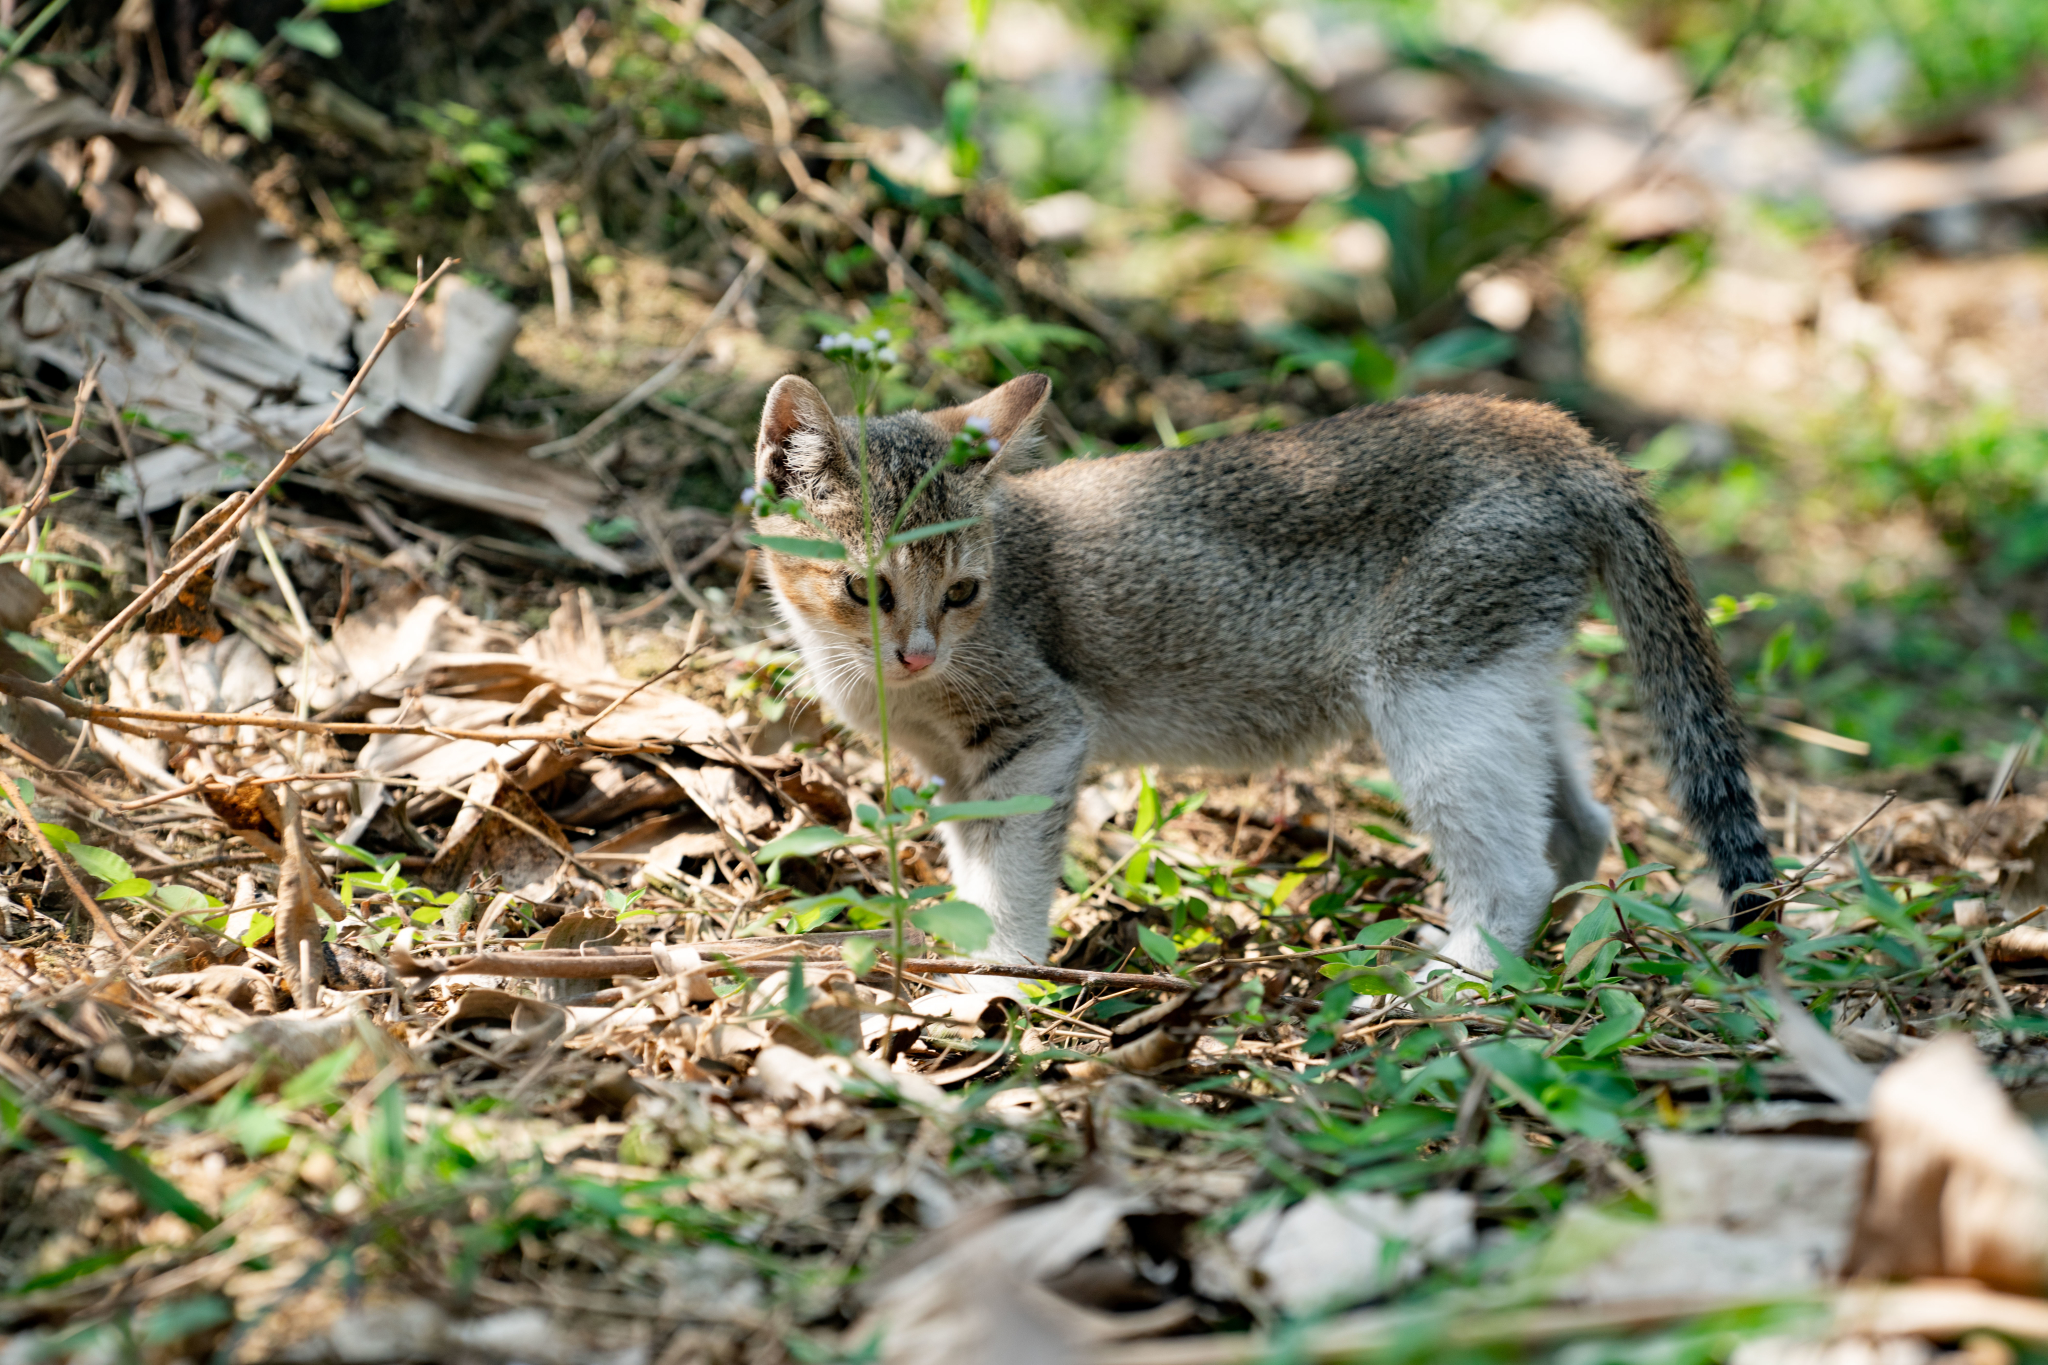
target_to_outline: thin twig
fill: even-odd
[[[481,974],[552,979],[593,979],[609,977],[651,977],[661,974],[658,960],[650,953],[587,956],[536,952],[481,953],[457,959],[423,960],[393,952],[393,964],[405,975]],[[1103,987],[1144,989],[1174,993],[1191,992],[1193,983],[1171,976],[1086,970],[1026,964],[1003,964],[951,958],[902,960],[902,971],[917,975],[984,976]],[[769,975],[789,969],[792,957],[765,956],[745,964],[747,972],[737,971],[738,964],[707,963],[705,970],[729,974]],[[806,962],[832,961],[799,954]],[[785,951],[778,943],[770,952]]]
[[[810,175],[794,145],[794,125],[786,100],[770,73],[751,50],[713,22],[697,20],[685,25],[695,41],[722,56],[737,69],[755,91],[768,114],[778,160],[798,191],[830,212],[879,256],[887,266],[897,271],[925,303],[943,316],[946,312],[945,300],[896,248],[886,234],[878,233],[833,188]],[[683,7],[669,2],[663,8],[679,12]]]
[[[646,679],[610,703],[599,713],[575,732],[579,734],[594,728],[643,691],[678,671],[687,663],[701,645],[700,641],[693,644],[672,664],[658,673]]]
[[[68,860],[58,853],[49,837],[35,819],[13,778],[0,777],[0,789],[4,789],[8,802],[46,861],[58,871],[70,892],[108,938],[126,971],[134,972],[135,965],[125,939],[117,932],[111,919],[99,902],[87,892]]]
[[[55,683],[37,683],[20,675],[0,673],[0,693],[30,698],[54,706],[69,717],[153,739],[176,739],[176,733],[140,728],[138,724],[186,728],[239,727],[293,731],[319,735],[429,735],[451,740],[470,739],[494,743],[526,741],[552,743],[614,755],[669,751],[665,742],[614,743],[581,737],[575,731],[521,727],[466,728],[429,725],[364,722],[326,722],[282,716],[234,712],[186,712],[145,708],[131,708],[82,701],[56,689]]]
[[[99,396],[127,466],[134,489],[136,518],[144,552],[146,573],[153,580],[159,569],[155,539],[145,504],[145,491],[136,454],[119,410],[103,388]]]
[[[1857,825],[1782,883],[1785,888],[1779,895],[1757,909],[1759,914],[1787,903],[1800,891],[1808,878],[1829,859],[1844,847],[1896,799],[1897,790],[1887,791],[1884,797]]]
[[[17,538],[33,525],[35,519],[49,505],[51,490],[59,465],[81,438],[85,429],[84,412],[94,393],[102,360],[95,359],[80,382],[75,397],[70,426],[63,432],[60,444],[52,445],[44,437],[44,466],[38,486],[0,538],[0,554],[11,550]]]
[[[397,335],[407,327],[412,312],[437,281],[459,261],[447,257],[433,273],[418,280],[409,298],[396,314],[336,402],[328,417],[283,455],[218,529],[184,558],[166,568],[82,647],[51,682],[60,690],[104,645],[144,612],[154,600],[188,572],[205,563],[240,532],[242,522],[258,507],[264,505],[267,494],[310,451],[355,413],[347,411],[368,374]]]

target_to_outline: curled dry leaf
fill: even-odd
[[[327,954],[317,902],[325,886],[321,871],[309,854],[298,796],[291,784],[280,784],[279,810],[282,822],[284,859],[280,866],[274,932],[275,950],[296,1003],[312,1004],[312,992],[325,983]]]
[[[546,900],[552,896],[569,861],[570,843],[551,817],[494,760],[473,783],[441,849],[420,879],[427,885],[443,891],[460,889],[477,868],[500,874],[502,886],[526,900]]]
[[[1121,1022],[1113,1031],[1115,1045],[1099,1059],[1072,1065],[1070,1075],[1079,1080],[1098,1080],[1119,1072],[1149,1074],[1162,1071],[1185,1060],[1210,1023],[1236,1009],[1236,976],[1224,976],[1204,984],[1184,995],[1170,998]]]
[[[1767,1296],[1822,1286],[1841,1270],[1864,1181],[1867,1153],[1860,1143],[1848,1138],[1701,1135],[1650,1131],[1641,1136],[1655,1185],[1659,1222],[1647,1226],[1580,1210],[1573,1240],[1601,1250],[1596,1261],[1570,1273],[1561,1288],[1564,1296],[1597,1303],[1616,1303],[1698,1295],[1722,1297]]]
[[[2048,956],[2048,928],[2037,922],[2014,926],[1985,939],[1982,947],[1993,961],[2020,961]],[[2001,893],[2009,905],[2025,906],[2048,899],[2048,825],[2023,852],[2033,865],[2027,872],[2014,874],[2014,882]],[[1982,899],[1957,900],[1954,913],[1957,924],[1968,929],[1993,927],[1987,902]]]
[[[276,993],[268,976],[252,967],[233,964],[218,963],[196,971],[166,973],[148,979],[151,988],[176,996],[196,996],[220,1000],[238,1009],[268,1014],[276,1011]]]
[[[175,1058],[168,1072],[169,1083],[177,1089],[192,1090],[242,1065],[255,1068],[257,1089],[274,1088],[342,1047],[356,1046],[357,1053],[339,1080],[366,1081],[390,1066],[410,1072],[413,1058],[402,1042],[356,1010],[331,1015],[296,1009],[256,1023],[218,1042],[203,1045],[195,1041]]]
[[[26,632],[47,601],[45,591],[18,568],[10,564],[0,567],[0,631]]]
[[[1428,1266],[1453,1263],[1471,1254],[1476,1244],[1473,1196],[1462,1191],[1437,1190],[1409,1199],[1382,1192],[1319,1193],[1285,1210],[1271,1206],[1246,1219],[1196,1259],[1196,1284],[1205,1294],[1228,1301],[1269,1302],[1292,1313],[1340,1307],[1374,1297],[1420,1276]]]
[[[946,1365],[962,1361],[1047,1365],[1082,1361],[1087,1345],[1168,1331],[1189,1317],[1186,1301],[1171,1301],[1150,1311],[1111,1314],[1075,1302],[1054,1288],[1083,1262],[1126,1240],[1125,1219],[1153,1211],[1149,1199],[1125,1190],[1090,1185],[1057,1200],[1007,1212],[969,1213],[909,1254],[912,1263],[885,1278],[869,1314],[853,1327],[849,1340],[868,1340],[880,1332],[882,1360],[892,1365]]]
[[[2048,1285],[2048,1153],[1993,1081],[1968,1036],[1952,1033],[1885,1071],[1874,1088],[1867,1136],[1871,1149],[1871,1173],[1850,1254],[1850,1273],[1876,1278],[1971,1277],[1997,1288],[2036,1294]]]
[[[236,542],[231,541],[220,553],[197,565],[175,582],[142,619],[142,631],[152,634],[165,634],[214,642],[220,640],[225,632],[212,607],[215,571],[226,557],[234,552]],[[239,491],[228,496],[191,526],[169,549],[169,562],[174,564],[190,554],[237,514],[248,494]]]

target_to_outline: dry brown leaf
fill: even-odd
[[[779,823],[779,816],[765,788],[752,775],[723,763],[707,761],[696,767],[686,762],[659,765],[696,805],[725,832],[740,837],[764,834]]]
[[[1105,1249],[1127,1216],[1151,1210],[1147,1200],[1127,1191],[1090,1186],[1050,1202],[1007,1213],[967,1215],[910,1253],[915,1263],[885,1277],[869,1314],[854,1326],[848,1339],[867,1340],[881,1333],[881,1358],[890,1365],[950,1365],[963,1361],[1048,1365],[1082,1360],[1081,1348],[1090,1341],[1105,1341],[1168,1328],[1185,1314],[1107,1314],[1068,1301],[1045,1284]]]
[[[850,817],[851,809],[843,788],[813,761],[794,755],[787,755],[761,761],[777,765],[773,771],[774,786],[784,797],[802,808],[818,823],[831,826],[841,826]]]
[[[244,1064],[255,1069],[257,1089],[272,1089],[338,1049],[355,1044],[360,1050],[340,1079],[351,1081],[366,1081],[391,1065],[410,1072],[414,1062],[402,1042],[356,1010],[331,1015],[298,1009],[259,1021],[219,1042],[190,1044],[174,1060],[167,1075],[171,1086],[190,1091]]]
[[[1078,1080],[1098,1080],[1120,1073],[1149,1074],[1163,1070],[1185,1060],[1210,1023],[1237,1008],[1234,999],[1237,977],[1228,975],[1206,983],[1184,995],[1163,1000],[1159,1004],[1119,1022],[1113,1031],[1114,1047],[1098,1059],[1071,1064],[1069,1074]]]
[[[781,1043],[772,1043],[760,1050],[750,1075],[751,1083],[769,1098],[783,1104],[815,1103],[837,1095],[843,1087],[845,1077],[820,1061],[816,1055]]]
[[[148,978],[152,988],[174,996],[197,996],[221,1000],[235,1008],[268,1014],[276,1011],[276,993],[269,977],[253,968],[236,964],[218,963],[196,971],[166,973]]]
[[[1408,1199],[1384,1192],[1317,1193],[1285,1210],[1272,1206],[1240,1222],[1222,1242],[1196,1261],[1197,1284],[1217,1298],[1271,1302],[1295,1314],[1350,1305],[1419,1277],[1429,1265],[1448,1265],[1469,1256],[1476,1246],[1473,1196],[1459,1190],[1436,1190]]]
[[[551,817],[495,761],[474,781],[439,853],[421,875],[422,882],[441,891],[462,889],[474,869],[498,874],[502,887],[530,901],[550,898],[568,865],[570,843]]]
[[[298,796],[291,783],[268,789],[282,792],[278,805],[283,827],[281,840],[284,856],[279,873],[274,928],[275,952],[282,966],[284,979],[297,1004],[311,1004],[319,987],[325,982],[324,930],[316,905],[325,885],[321,870],[309,854]]]
[[[1873,1278],[1966,1277],[2015,1292],[2038,1293],[2048,1282],[2048,1153],[1987,1072],[1970,1038],[1952,1033],[1884,1071],[1874,1088],[1866,1134],[1871,1147],[1871,1174],[1850,1254],[1849,1272]]]
[[[234,541],[180,577],[144,616],[140,628],[146,633],[219,641],[225,630],[211,608],[216,568],[227,555],[234,553]],[[247,494],[234,492],[204,515],[170,546],[169,562],[173,564],[186,557],[237,514]]]
[[[672,808],[685,800],[682,788],[664,772],[633,768],[627,759],[592,759],[580,766],[590,778],[590,788],[559,812],[562,823],[590,827],[602,827],[647,810]]]
[[[48,601],[44,590],[12,564],[0,566],[0,630],[24,633]]]

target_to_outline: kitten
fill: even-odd
[[[991,960],[1040,961],[1077,789],[1088,766],[1152,764],[1242,771],[1308,760],[1368,732],[1375,737],[1447,882],[1450,931],[1441,955],[1471,971],[1494,966],[1481,928],[1518,954],[1530,945],[1559,886],[1592,878],[1611,833],[1610,816],[1593,796],[1557,665],[1597,575],[1605,582],[1633,657],[1641,696],[1668,753],[1671,789],[1731,895],[1775,876],[1743,764],[1744,734],[1717,648],[1682,561],[1633,474],[1551,407],[1472,396],[1433,396],[1368,407],[1287,430],[1026,470],[1023,458],[1051,382],[1029,373],[962,407],[870,419],[867,430],[876,525],[883,527],[971,418],[984,419],[1001,453],[936,477],[902,524],[909,527],[978,516],[973,527],[887,550],[879,566],[890,733],[957,800],[1049,794],[1049,812],[942,827],[958,896],[991,916]],[[769,392],[757,447],[757,474],[855,552],[847,563],[767,554],[770,581],[814,683],[845,722],[872,733],[879,722],[864,584],[856,431],[807,380],[789,375]],[[768,513],[757,524],[765,534],[815,535],[794,518]],[[1738,918],[1753,918],[1761,896],[1738,898]]]

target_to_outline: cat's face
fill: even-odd
[[[817,538],[822,530],[848,548],[845,560],[815,559],[770,551],[766,556],[771,584],[800,639],[823,652],[821,685],[834,689],[872,675],[871,605],[879,611],[886,681],[892,686],[921,686],[945,676],[992,599],[993,553],[986,523],[889,546],[889,533],[982,517],[995,468],[1012,467],[1051,386],[1042,375],[1025,375],[964,406],[928,413],[905,412],[868,420],[866,434],[871,519],[864,518],[859,462],[860,430],[854,421],[834,417],[816,387],[793,375],[778,381],[767,399],[757,451],[757,482],[772,484],[779,496],[799,500],[809,521],[777,513],[756,516],[755,530],[763,535]],[[997,453],[956,469],[945,461],[962,431],[995,444]],[[933,467],[940,467],[906,511],[905,501]]]

